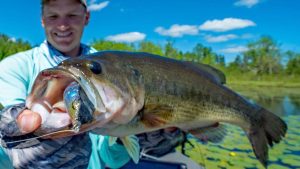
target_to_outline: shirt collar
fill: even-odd
[[[64,55],[56,49],[46,40],[41,44],[41,46],[46,52],[46,57],[47,57],[49,61],[53,63],[53,65],[56,65],[69,58],[69,56]],[[80,44],[80,55],[85,55],[90,53],[91,49],[90,47],[84,44]]]

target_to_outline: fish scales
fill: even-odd
[[[287,130],[287,126],[283,120],[262,107],[250,102],[224,85],[226,80],[223,73],[207,65],[180,61],[146,53],[113,51],[104,51],[85,56],[67,59],[55,68],[47,69],[41,72],[34,83],[32,91],[26,101],[26,106],[30,109],[35,102],[45,102],[52,106],[64,101],[70,106],[58,108],[67,112],[78,112],[71,117],[72,124],[67,123],[64,128],[57,128],[57,133],[49,134],[48,126],[42,126],[37,135],[47,134],[54,138],[63,137],[89,131],[94,133],[120,137],[125,137],[129,135],[153,131],[158,129],[170,127],[177,127],[193,134],[200,139],[204,130],[211,131],[217,131],[223,127],[218,128],[218,123],[227,123],[239,126],[244,130],[252,146],[257,159],[265,166],[267,166],[268,156],[268,147],[280,142]],[[71,100],[67,91],[66,97],[56,90],[67,90],[82,99]],[[78,91],[68,87],[71,83],[78,87]],[[75,124],[80,124],[78,131],[74,132]],[[85,121],[81,121],[88,115],[92,116]],[[72,106],[76,101],[79,106]],[[82,112],[79,108],[87,112]]]
[[[219,93],[220,87],[223,91],[225,87],[215,83],[210,79],[206,78],[207,76],[205,73],[197,71],[185,64],[181,62],[176,61],[167,59],[156,59],[155,57],[151,57],[135,56],[129,55],[125,57],[118,57],[114,60],[118,60],[124,64],[128,64],[138,70],[142,75],[144,79],[146,95],[146,105],[149,98],[154,97],[153,99],[157,98],[156,105],[163,101],[160,100],[166,99],[165,104],[172,107],[182,101],[182,99],[186,99],[190,101],[183,105],[181,105],[178,107],[186,106],[193,102],[195,106],[192,107],[198,107],[202,104],[207,105],[208,109],[212,109],[214,105],[225,105],[222,107],[226,108],[230,107],[236,111],[234,114],[235,116],[237,112],[241,112],[240,115],[243,116],[248,115],[244,112],[250,112],[249,110],[247,101],[242,100],[242,103],[246,102],[247,106],[241,105],[241,102],[226,102],[229,100],[241,100],[241,98],[235,94],[232,95],[224,92]],[[197,113],[204,112],[199,109]],[[218,91],[218,93],[214,95],[214,91]],[[253,116],[250,116],[245,118],[248,119]],[[211,111],[209,112],[215,113],[215,111]],[[199,79],[199,76],[204,78]],[[167,97],[169,96],[175,96],[173,97]],[[227,114],[229,115],[233,113]]]

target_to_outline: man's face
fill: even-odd
[[[70,56],[76,56],[79,54],[80,46],[80,42],[84,27],[88,23],[89,19],[89,12],[87,12],[84,6],[75,0],[55,0],[48,3],[44,5],[42,17],[42,24],[44,28],[46,33],[47,39],[50,43],[52,45],[58,50],[64,54]]]

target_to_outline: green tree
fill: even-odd
[[[287,51],[286,54],[287,55],[289,59],[286,66],[286,73],[290,75],[300,75],[300,54],[298,53],[293,52],[291,51]]]
[[[169,58],[177,59],[181,58],[180,57],[178,50],[174,47],[174,42],[169,40],[168,40],[164,48],[164,55]]]
[[[219,55],[212,51],[213,50],[209,47],[206,47],[201,44],[198,43],[193,49],[194,58],[193,59],[194,62],[200,62],[205,64],[214,65],[225,66],[225,57],[221,55]]]
[[[193,61],[200,62],[202,61],[204,57],[208,55],[208,51],[210,50],[207,50],[207,48],[201,44],[198,43],[193,49],[192,51],[194,55]]]
[[[255,74],[273,74],[277,73],[282,70],[281,59],[281,53],[279,47],[279,46],[271,37],[267,36],[262,36],[260,39],[254,42],[248,44],[248,49],[247,51],[243,53],[243,58],[244,64],[247,68],[248,69],[255,72]]]
[[[162,57],[163,53],[164,55],[162,47],[153,43],[149,41],[143,41],[138,44],[138,47],[137,51],[144,52],[153,53],[151,54],[161,55]]]
[[[123,43],[110,41],[102,40],[95,40],[91,43],[91,47],[92,46],[96,49],[100,51],[105,50],[118,50],[131,51],[135,51],[135,48],[133,44]]]
[[[225,67],[225,56],[221,55],[216,55],[216,64],[221,66]]]
[[[9,56],[18,52],[24,51],[29,49],[32,48],[29,42],[24,42],[23,40],[19,39],[15,40],[6,35],[2,34],[0,34],[0,60],[4,59],[5,57]]]
[[[195,53],[191,52],[185,52],[183,55],[183,60],[188,61],[194,61],[196,57]]]

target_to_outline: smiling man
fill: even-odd
[[[0,134],[8,136],[20,136],[35,131],[47,117],[42,112],[52,111],[48,103],[42,103],[33,109],[29,109],[25,107],[25,100],[31,89],[34,81],[39,72],[45,69],[53,67],[57,65],[65,59],[96,52],[96,50],[88,46],[81,43],[81,39],[85,26],[89,23],[90,16],[85,0],[41,0],[42,18],[42,25],[45,31],[46,39],[41,45],[30,50],[16,54],[7,58],[0,62],[0,103],[6,107],[1,113],[0,124]],[[52,140],[37,140],[34,144],[30,143],[26,144],[25,148],[20,149],[15,146],[10,148],[0,149],[0,168],[18,168],[103,168],[106,166],[114,168],[120,167],[130,160],[129,156],[125,149],[122,145],[116,144],[112,146],[108,146],[108,137],[86,133],[76,136]],[[60,118],[66,117],[63,112]],[[10,160],[7,160],[7,154]]]
[[[42,26],[44,27],[48,42],[56,49],[62,53],[68,56],[75,57],[80,53],[80,42],[85,25],[87,25],[89,21],[90,15],[89,11],[86,10],[86,4],[83,0],[84,8],[83,5],[79,6],[71,1],[55,1],[43,0],[43,3],[48,5],[42,5]]]

